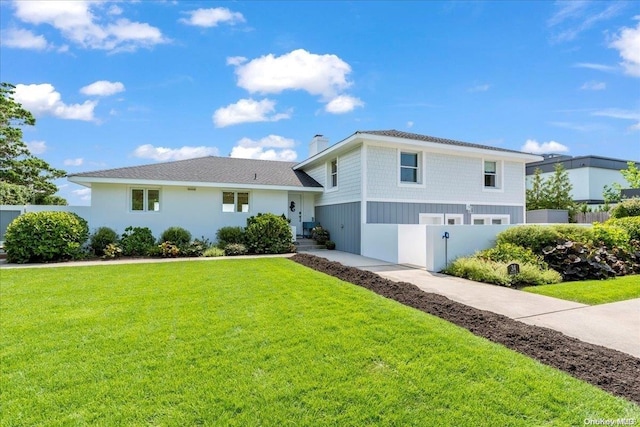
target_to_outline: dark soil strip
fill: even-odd
[[[436,316],[462,327],[477,335],[503,345],[596,386],[615,395],[640,403],[640,359],[619,351],[584,342],[550,329],[526,324],[492,312],[480,310],[451,300],[441,295],[424,292],[414,285],[406,282],[395,282],[381,277],[374,273],[350,267],[308,254],[297,254],[290,259],[296,262],[316,270],[370,290],[382,296]]]

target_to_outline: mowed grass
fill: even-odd
[[[640,407],[440,320],[282,258],[254,259],[7,270],[0,271],[0,383],[1,425],[241,425],[468,425],[481,426],[582,425],[585,419],[640,418]]]
[[[640,275],[629,275],[607,280],[598,280],[571,282],[550,285],[534,286],[522,288],[524,291],[587,304],[594,305],[627,300],[636,298],[640,298]]]

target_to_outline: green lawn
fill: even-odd
[[[584,419],[640,418],[640,407],[438,319],[281,258],[148,264],[0,270],[0,425],[293,425],[469,425],[480,426],[583,425]]]
[[[582,303],[592,305],[594,305],[627,300],[635,298],[640,298],[640,275],[630,275],[608,280],[596,280],[575,282],[571,282],[549,285],[525,287],[522,290],[529,292]]]

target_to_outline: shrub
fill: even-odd
[[[491,261],[501,262],[509,264],[515,262],[525,264],[531,264],[535,266],[544,267],[546,266],[541,256],[534,254],[530,249],[510,243],[499,243],[496,247],[478,252],[475,256],[479,258]]]
[[[105,246],[103,253],[104,251],[103,258],[106,259],[116,259],[121,257],[123,252],[122,249],[118,243],[110,243]]]
[[[100,256],[104,255],[107,245],[117,243],[118,241],[118,234],[112,229],[108,227],[99,227],[90,237],[89,246],[93,252],[96,256]]]
[[[292,237],[291,230],[287,221],[280,216],[269,213],[248,218],[245,233],[245,240],[246,246],[249,252],[258,254],[277,253],[286,253],[291,251],[292,243]]]
[[[179,256],[180,255],[180,251],[179,247],[171,242],[167,241],[166,241],[159,245],[158,246],[160,250],[160,254],[162,257],[169,258],[175,258]]]
[[[617,205],[611,209],[610,214],[612,218],[636,217],[640,216],[640,198],[634,197],[636,198],[627,199],[622,201]]]
[[[480,282],[489,283],[507,287],[549,284],[558,283],[563,279],[556,271],[545,269],[540,269],[536,266],[532,264],[524,264],[520,266],[520,273],[512,276],[508,274],[507,269],[508,263],[492,261],[475,257],[468,257],[464,258],[458,258],[443,270],[444,273]]]
[[[611,223],[603,224],[599,223],[595,223],[592,229],[593,239],[592,243],[596,246],[605,246],[609,248],[613,248],[617,247],[624,248],[628,248],[630,239],[629,233],[624,228]]]
[[[218,248],[223,249],[230,244],[244,244],[245,234],[244,228],[240,227],[235,227],[227,226],[219,229],[216,233],[217,244]]]
[[[203,255],[206,250],[211,246],[208,240],[204,238],[201,239],[196,239],[181,247],[180,250],[181,256],[188,257],[199,257]]]
[[[544,247],[554,244],[560,237],[557,231],[551,227],[538,225],[524,225],[510,228],[498,234],[496,239],[497,244],[509,243],[529,249],[535,253],[540,253]]]
[[[206,257],[218,257],[226,255],[224,250],[214,246],[215,247],[211,247],[204,251],[203,256]]]
[[[134,227],[128,226],[122,235],[121,244],[123,250],[123,254],[127,256],[142,256],[149,255],[155,245],[155,240],[150,229],[146,227]]]
[[[224,250],[224,254],[228,256],[244,255],[248,252],[246,246],[240,243],[233,243],[228,245],[227,245]]]
[[[605,225],[609,225],[619,227],[625,230],[628,235],[630,240],[640,240],[640,217],[636,216],[635,217],[611,218],[605,222]]]
[[[336,246],[335,242],[330,240],[327,240],[325,243],[326,248],[329,250],[334,250]]]
[[[191,240],[192,236],[190,232],[183,228],[174,226],[167,229],[162,233],[160,238],[160,242],[171,242],[179,247],[189,244]]]
[[[56,212],[46,211],[44,212],[33,212],[24,214],[14,219],[7,228],[5,235],[5,250],[7,254],[7,261],[14,263],[44,262],[75,259],[80,258],[82,254],[82,246],[87,239],[89,234],[87,222],[76,214],[68,212]]]
[[[608,264],[616,264],[619,260],[613,254],[609,254],[605,248],[592,249],[590,246],[580,243],[571,241],[564,241],[557,244],[546,247],[543,251],[545,262],[553,269],[560,273],[564,281],[572,281],[596,279],[604,279],[615,276],[617,272]]]
[[[329,242],[330,236],[330,235],[329,231],[320,226],[315,226],[311,231],[311,237],[315,240],[317,244],[321,245],[325,245],[328,240]]]

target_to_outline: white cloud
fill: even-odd
[[[2,45],[12,48],[40,50],[48,49],[49,45],[43,35],[36,35],[31,31],[24,29],[14,29],[16,28],[2,31],[1,36],[1,41]]]
[[[535,140],[528,139],[525,143],[521,148],[521,151],[529,153],[538,154],[557,153],[566,152],[570,151],[568,147],[562,144],[555,141],[540,143]]]
[[[297,157],[297,153],[292,149],[295,145],[295,140],[276,135],[270,135],[259,140],[252,140],[248,138],[242,138],[233,148],[229,157],[242,158],[247,158],[267,160],[295,161]]]
[[[414,126],[414,122],[413,121],[409,121],[406,123],[406,127],[408,128],[412,128]]]
[[[77,196],[79,196],[80,200],[86,201],[91,200],[91,188],[83,188],[81,189],[73,190],[72,193]]]
[[[590,90],[597,91],[606,89],[606,83],[604,82],[590,81],[589,82],[585,82],[580,88],[582,90]]]
[[[631,28],[623,27],[615,40],[609,46],[618,50],[620,55],[623,60],[621,64],[624,69],[626,74],[637,77],[640,77],[640,21],[635,28]]]
[[[83,94],[91,96],[108,96],[125,91],[124,83],[118,82],[111,82],[104,80],[100,80],[88,85],[81,88],[80,91]]]
[[[225,127],[242,123],[255,122],[276,121],[290,118],[290,113],[279,113],[275,114],[275,101],[264,99],[260,101],[256,101],[252,99],[241,99],[236,103],[220,108],[214,112],[212,119],[216,127]]]
[[[77,158],[73,159],[65,159],[63,163],[66,166],[80,166],[84,163],[84,159],[82,158]]]
[[[238,12],[233,12],[227,8],[219,7],[217,8],[210,8],[206,9],[202,8],[187,12],[190,17],[180,19],[179,22],[189,25],[203,27],[214,27],[221,23],[226,23],[232,25],[245,22],[244,16]]]
[[[97,105],[97,101],[86,101],[82,104],[74,104],[68,105],[63,102],[60,95],[51,84],[46,83],[44,84],[33,84],[29,85],[17,84],[13,98],[25,108],[37,116],[42,115],[50,115],[62,119],[92,121],[94,120],[94,109]]]
[[[71,1],[17,1],[13,3],[16,17],[24,22],[36,25],[48,24],[59,30],[64,38],[84,48],[114,51],[133,51],[141,47],[151,47],[157,44],[168,42],[159,29],[146,23],[132,22],[125,18],[119,18],[112,20],[120,14],[117,9],[109,8],[105,10],[105,3],[80,0]]]
[[[46,142],[44,141],[31,141],[25,143],[30,153],[35,155],[44,153],[47,149]]]
[[[636,122],[627,129],[631,131],[640,130],[640,111],[633,111],[615,108],[610,108],[608,109],[600,110],[592,113],[592,115],[597,116],[628,120],[637,121]]]
[[[331,100],[325,107],[326,111],[333,114],[340,114],[349,112],[353,110],[357,107],[363,107],[364,103],[359,99],[351,96],[345,95],[340,95]]]
[[[226,64],[229,65],[237,66],[247,61],[247,58],[242,56],[236,56],[234,57],[228,57],[226,61]]]
[[[616,70],[616,67],[606,65],[602,64],[590,63],[577,63],[573,65],[574,67],[591,69],[606,72],[612,72]]]
[[[236,66],[235,72],[238,78],[238,86],[252,93],[276,94],[286,90],[303,90],[313,95],[320,95],[325,99],[333,98],[351,85],[346,76],[351,72],[351,66],[335,55],[328,54],[322,55],[313,54],[302,49],[298,49],[279,57],[269,54],[252,60],[244,64]]]
[[[616,16],[623,10],[625,6],[623,2],[601,2],[579,1],[559,1],[555,3],[559,9],[547,22],[549,27],[561,27],[553,37],[553,42],[566,42],[574,40],[583,32],[589,30],[599,23],[610,19]]]
[[[489,90],[490,86],[489,84],[479,84],[481,85],[477,85],[470,88],[469,89],[468,91],[473,93],[474,92],[485,92]]]
[[[138,147],[134,150],[133,154],[135,157],[152,159],[156,161],[168,161],[181,160],[193,158],[218,155],[218,149],[215,147],[197,146],[199,147],[186,146],[176,149],[161,147],[156,147],[150,144],[146,144]]]

